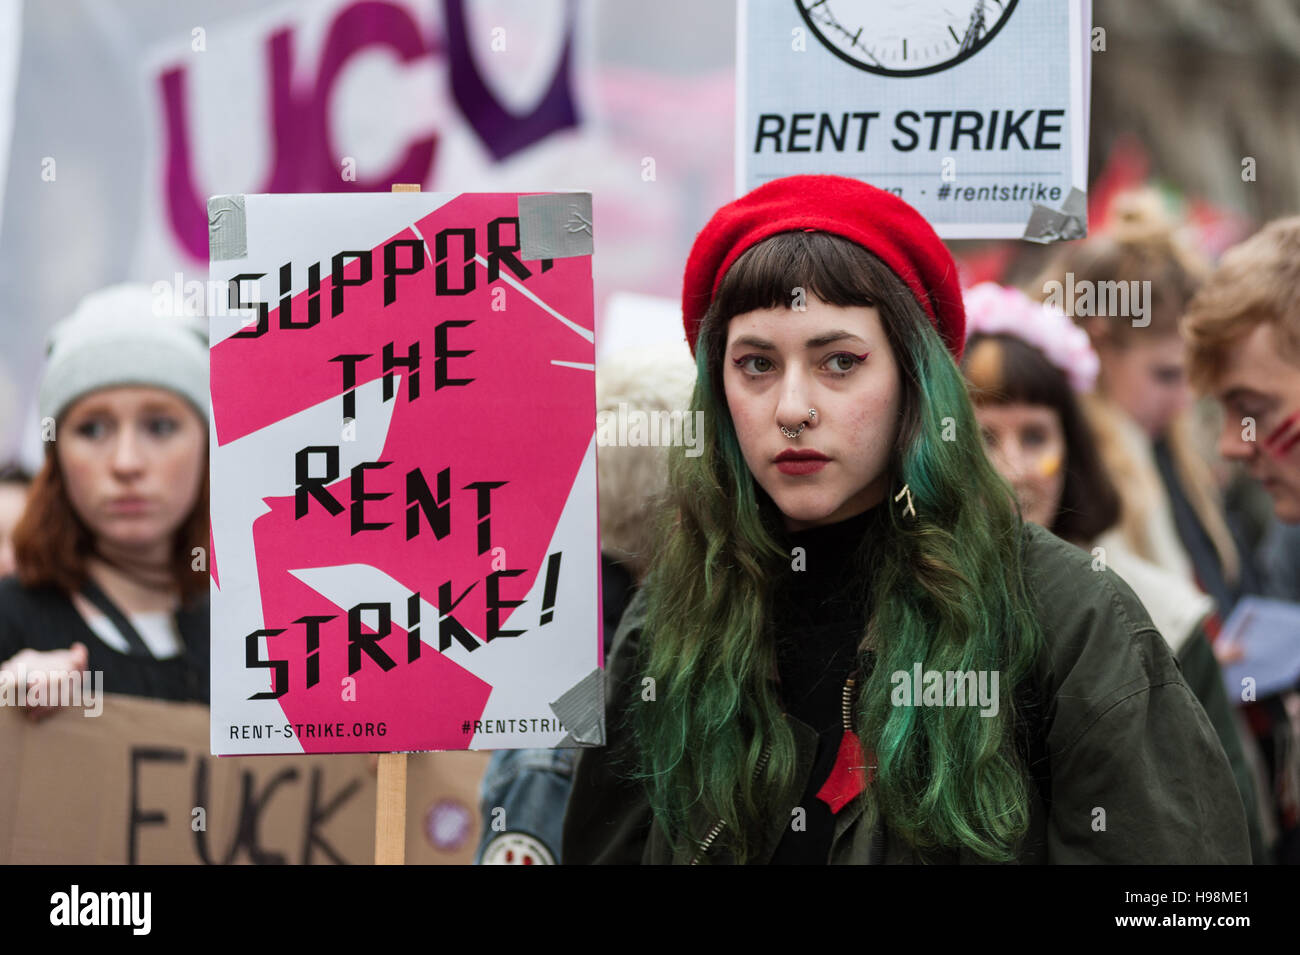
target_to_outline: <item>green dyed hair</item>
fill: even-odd
[[[876,305],[901,372],[901,418],[886,488],[910,487],[917,516],[903,516],[887,494],[877,539],[870,541],[870,571],[857,574],[873,612],[863,635],[863,673],[853,715],[858,736],[876,755],[876,778],[863,794],[869,811],[881,814],[891,832],[920,850],[965,848],[988,860],[1010,861],[1029,823],[1029,777],[1015,743],[1016,687],[1031,670],[1043,638],[1022,579],[1021,520],[1010,489],[986,459],[962,375],[924,312],[905,285],[876,256],[848,240],[821,231],[776,234],[746,251],[727,273],[701,325],[692,410],[703,410],[702,454],[690,458],[676,449],[670,461],[671,506],[665,509],[654,566],[649,576],[640,673],[655,680],[655,701],[635,701],[630,713],[636,746],[634,775],[643,780],[658,823],[675,849],[698,842],[715,821],[724,823],[717,838],[742,862],[753,857],[769,820],[796,796],[795,742],[775,687],[776,651],[769,620],[772,583],[791,558],[779,542],[781,514],[747,468],[728,409],[721,374],[729,319],[752,310],[789,306],[796,285],[830,305]],[[890,675],[920,662],[925,671],[999,671],[999,707],[996,716],[982,716],[976,706],[893,706]]]

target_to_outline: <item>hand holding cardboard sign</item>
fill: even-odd
[[[54,699],[50,691],[52,682],[66,679],[65,674],[86,671],[88,664],[88,651],[84,644],[76,642],[68,650],[40,651],[25,649],[0,665],[0,685],[11,681],[19,704],[28,718],[37,721],[52,714],[57,707],[52,705],[44,705],[44,701]],[[30,701],[41,701],[34,705]]]

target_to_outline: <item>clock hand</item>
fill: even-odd
[[[972,14],[970,23],[961,44],[960,50],[967,53],[973,47],[985,30],[984,17],[984,0],[978,0]]]

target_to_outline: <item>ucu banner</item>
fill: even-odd
[[[436,185],[445,173],[443,157],[449,136],[465,139],[454,149],[461,162],[483,152],[499,163],[555,132],[578,124],[572,77],[575,20],[573,2],[539,4],[529,11],[449,0],[408,3],[365,0],[336,6],[321,18],[314,3],[300,6],[303,19],[255,17],[234,26],[193,27],[188,52],[160,65],[152,93],[161,121],[161,212],[175,245],[191,259],[208,258],[207,196],[216,193],[313,193],[386,190],[394,181]],[[262,156],[262,171],[243,181],[231,181],[232,165],[217,163],[216,176],[201,150],[225,151],[247,177],[250,152]],[[207,81],[206,96],[196,91],[198,80]]]
[[[601,269],[594,288],[598,315],[616,290],[653,292],[674,288],[702,213],[732,198],[734,71],[729,43],[701,66],[695,41],[678,43],[664,59],[646,63],[639,39],[647,24],[641,6],[586,0],[195,0],[159,3],[136,0],[80,0],[21,4],[21,15],[5,18],[6,0],[0,0],[0,287],[9,319],[0,323],[0,460],[16,457],[38,470],[45,452],[35,408],[44,334],[89,292],[126,279],[170,286],[172,307],[213,317],[227,305],[226,289],[209,287],[206,200],[213,195],[374,193],[399,182],[419,183],[425,192],[592,191],[601,223]],[[277,294],[278,274],[265,279],[265,296]],[[6,44],[17,71],[5,72]]]

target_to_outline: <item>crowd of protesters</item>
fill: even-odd
[[[904,545],[909,505],[930,533],[985,528],[991,555],[1008,528],[1051,565],[963,583],[1006,589],[969,633],[950,629],[1013,668],[1038,653],[997,630],[1031,607],[1049,643],[1068,610],[1037,604],[1035,594],[1079,592],[1082,604],[1142,617],[1135,629],[1069,619],[1078,634],[1112,646],[1147,628],[1163,639],[1147,672],[1112,676],[1179,683],[1188,697],[1159,711],[1184,738],[1160,752],[1146,785],[1151,816],[1171,834],[1131,861],[1300,862],[1300,697],[1295,686],[1259,699],[1223,678],[1248,650],[1223,635],[1237,605],[1251,597],[1300,602],[1300,217],[1273,221],[1213,262],[1148,191],[1121,197],[1088,239],[1064,244],[1048,269],[1021,289],[983,283],[960,291],[960,310],[945,300],[945,250],[916,224],[881,238],[842,209],[819,227],[779,226],[781,216],[841,195],[798,182],[756,212],[738,199],[702,231],[687,269],[684,314],[691,350],[604,361],[596,368],[600,407],[706,410],[709,442],[697,461],[661,448],[599,448],[610,747],[603,751],[498,753],[484,781],[480,862],[502,861],[491,848],[507,835],[529,839],[536,861],[748,861],[1089,860],[1046,827],[1042,852],[1014,848],[1045,817],[1109,791],[1075,792],[1051,732],[1025,736],[1026,791],[1011,767],[984,790],[952,795],[974,776],[929,780],[914,772],[945,745],[959,768],[998,749],[918,718],[899,739],[891,715],[860,695],[884,678],[858,666],[865,657],[900,660],[872,622],[940,630],[942,570],[915,605],[857,583],[902,577],[897,562],[939,560],[921,545]],[[45,458],[36,473],[0,468],[0,670],[34,683],[64,672],[101,671],[106,692],[208,702],[208,338],[201,320],[155,314],[148,285],[126,284],[93,293],[51,331],[38,399]],[[757,448],[799,447],[798,434],[876,442],[842,426],[831,387],[801,383],[781,344],[790,324],[850,316],[888,359],[872,413],[904,423],[863,462],[860,485],[830,506],[768,472]],[[953,440],[947,465],[916,463],[936,450],[923,417],[950,368],[964,391],[972,434]],[[1148,288],[1142,321],[1044,302],[1052,284]],[[892,843],[831,849],[835,816],[866,789]],[[679,714],[620,706],[625,681],[653,672],[692,700]],[[767,559],[749,547],[763,536],[808,551],[817,584],[739,566]],[[669,598],[691,601],[700,631],[725,623],[715,646],[668,638]],[[760,832],[782,799],[812,805],[809,839]],[[1215,814],[1199,847],[1176,848],[1185,819],[1173,804],[1201,794]],[[1025,814],[1018,831],[970,833],[986,796]],[[968,467],[966,493],[987,513],[947,515],[943,468]],[[1115,748],[1132,743],[1135,766],[1156,730],[1119,715]],[[752,663],[732,672],[710,654],[743,656],[745,627],[772,637]],[[872,771],[861,787],[834,790],[844,752],[865,756]],[[745,736],[781,713],[793,716],[794,736],[773,732],[761,761]],[[715,571],[738,589],[722,602],[683,583],[694,559],[700,586]],[[761,419],[763,374],[786,374],[769,430]],[[798,277],[814,303],[801,311],[770,293]],[[1007,740],[1040,715],[1027,695],[1006,720]],[[829,375],[847,375],[866,359],[840,348],[834,355]],[[767,760],[797,792],[762,788]],[[708,723],[716,730],[683,749],[671,742]],[[755,353],[727,359],[742,327]],[[1206,769],[1205,791],[1178,792],[1191,774]],[[487,826],[500,806],[509,806],[507,833]],[[1063,583],[1071,560],[1097,573]],[[846,191],[871,214],[882,198]],[[1210,751],[1213,767],[1174,765]],[[38,721],[54,708],[28,705],[20,711]],[[1003,516],[999,488],[1014,493]]]

